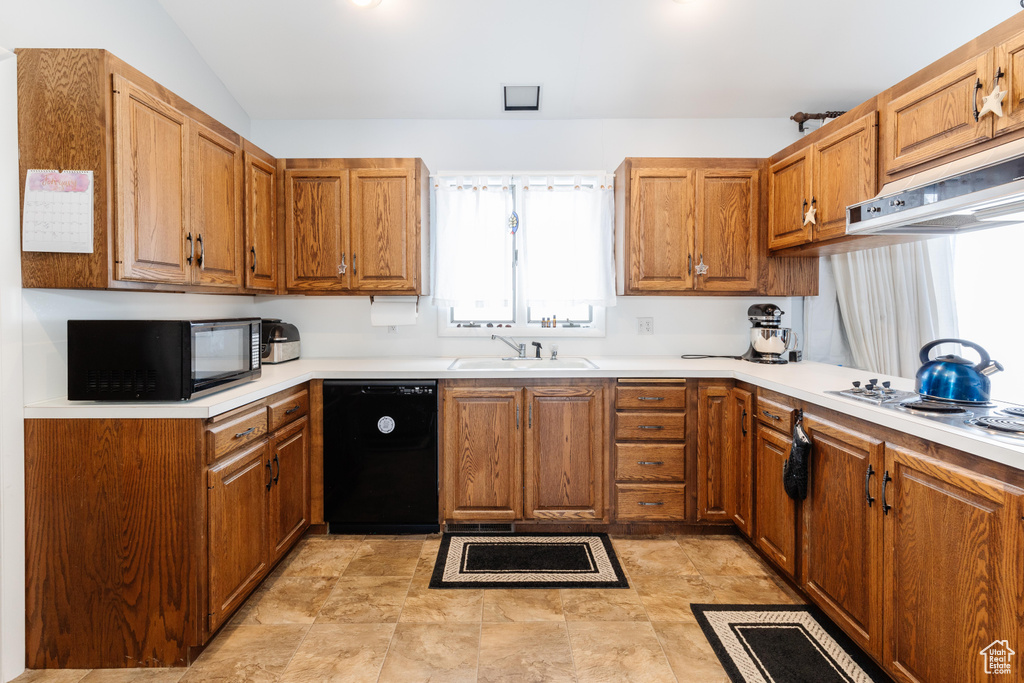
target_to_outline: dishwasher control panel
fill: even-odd
[[[398,393],[402,395],[434,395],[434,388],[426,386],[412,386],[408,387],[404,386],[398,386]]]

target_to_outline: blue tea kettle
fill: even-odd
[[[916,375],[916,391],[925,398],[938,400],[972,404],[989,402],[990,394],[990,381],[988,376],[1004,369],[1000,363],[991,359],[986,351],[979,345],[963,339],[947,339],[934,340],[922,347],[920,351],[921,366]],[[939,357],[933,360],[928,357],[934,347],[948,343],[956,343],[972,348],[980,354],[980,361],[976,366],[966,359],[951,354]]]

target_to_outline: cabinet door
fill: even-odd
[[[286,285],[289,290],[304,291],[338,291],[348,289],[350,266],[348,240],[348,171],[308,170],[286,170],[285,175]]]
[[[985,673],[983,650],[1001,643],[1020,652],[1024,629],[1021,611],[1024,589],[1024,521],[1024,493],[998,481],[886,444],[886,470],[891,478],[880,496],[884,514],[884,662],[898,681],[949,681],[978,682],[1000,677]],[[1019,663],[1015,658],[1010,662],[1014,680],[1019,680]]]
[[[628,288],[630,293],[686,291],[693,289],[693,250],[695,190],[696,171],[692,169],[634,169],[631,174],[631,190],[628,247]]]
[[[769,230],[768,245],[769,249],[778,249],[808,243],[812,238],[812,226],[808,221],[805,225],[805,216],[810,206],[811,198],[811,162],[809,149],[804,149],[771,166],[769,180]]]
[[[995,59],[989,83],[994,83],[996,74],[1001,74],[998,83],[999,88],[1008,92],[1002,103],[1003,117],[995,117],[994,123],[996,136],[1020,128],[1024,123],[1024,31],[1005,42],[995,49]],[[985,93],[987,95],[993,90],[990,84]]]
[[[753,393],[739,388],[733,388],[729,391],[726,432],[730,440],[726,452],[728,456],[725,461],[726,495],[726,507],[738,528],[749,538],[753,536],[754,456],[754,428]]]
[[[415,210],[415,181],[413,171],[404,169],[359,169],[350,171],[352,282],[353,289],[363,291],[416,292],[418,273],[419,227]]]
[[[605,466],[604,393],[602,384],[578,382],[566,387],[539,387],[526,389],[526,430],[524,460],[525,502],[524,515],[526,519],[575,519],[596,520],[604,518],[604,476]]]
[[[802,541],[801,585],[822,609],[868,653],[881,656],[882,614],[881,568],[881,505],[877,503],[884,464],[884,443],[876,438],[808,415],[804,420],[804,425],[813,443],[808,496],[802,503],[803,536]]]
[[[877,145],[877,113],[873,112],[814,144],[813,150],[813,192],[811,201],[817,209],[813,235],[815,241],[825,240],[846,235],[846,207],[868,199],[876,195],[877,177],[876,157]]]
[[[243,254],[245,285],[247,289],[274,292],[278,285],[277,195],[276,180],[276,170],[273,165],[247,152],[244,156],[245,202],[245,216]]]
[[[208,565],[209,629],[212,634],[245,599],[262,579],[268,568],[269,554],[267,544],[267,504],[271,478],[271,468],[266,440],[256,444],[208,471]]]
[[[114,75],[114,193],[117,205],[115,279],[162,283],[187,284],[191,279],[190,265],[187,261],[186,237],[189,230],[188,178],[189,174],[189,119],[171,106],[119,76]]]
[[[487,388],[446,387],[443,391],[443,456],[445,500],[445,518],[456,520],[513,520],[522,518],[522,469],[521,390],[501,387]]]
[[[197,284],[239,288],[242,284],[241,265],[242,224],[242,153],[238,145],[194,121],[191,123],[192,137],[191,151],[193,170],[190,180],[192,207],[191,233],[195,241],[195,258],[193,264],[193,282]]]
[[[309,417],[302,417],[275,434],[270,444],[270,456],[272,467],[272,482],[269,505],[271,563],[277,562],[287,552],[308,526],[310,517],[309,467]]]
[[[726,489],[729,485],[727,470],[731,460],[727,414],[729,406],[730,384],[702,382],[699,389],[698,422],[697,471],[698,520],[722,521],[731,519],[732,515],[728,505]]]
[[[695,263],[707,266],[707,272],[702,275],[695,269],[696,287],[701,290],[720,292],[738,292],[753,291],[757,288],[759,249],[759,179],[757,170],[705,170],[698,173],[696,198]]]
[[[795,577],[797,546],[796,542],[797,512],[796,503],[786,493],[783,487],[782,475],[784,463],[788,459],[791,442],[790,438],[760,424],[757,431],[756,464],[756,522],[756,543],[789,577]]]
[[[974,114],[981,106],[981,96],[991,89],[992,53],[987,52],[884,104],[882,111],[884,137],[882,150],[885,172],[890,175],[967,147],[991,138],[993,129],[992,116],[986,116],[976,121]]]

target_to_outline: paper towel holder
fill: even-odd
[[[416,301],[415,302],[416,307],[415,310],[418,316],[419,310],[419,304],[420,296],[415,294]],[[369,298],[371,304],[374,303],[375,297],[373,294]],[[402,295],[394,295],[397,296],[404,296]],[[390,296],[385,298],[391,298]]]

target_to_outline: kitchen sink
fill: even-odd
[[[554,359],[516,358],[501,359],[497,358],[458,358],[449,366],[448,370],[561,370],[598,369],[597,365],[583,357],[567,357]]]

